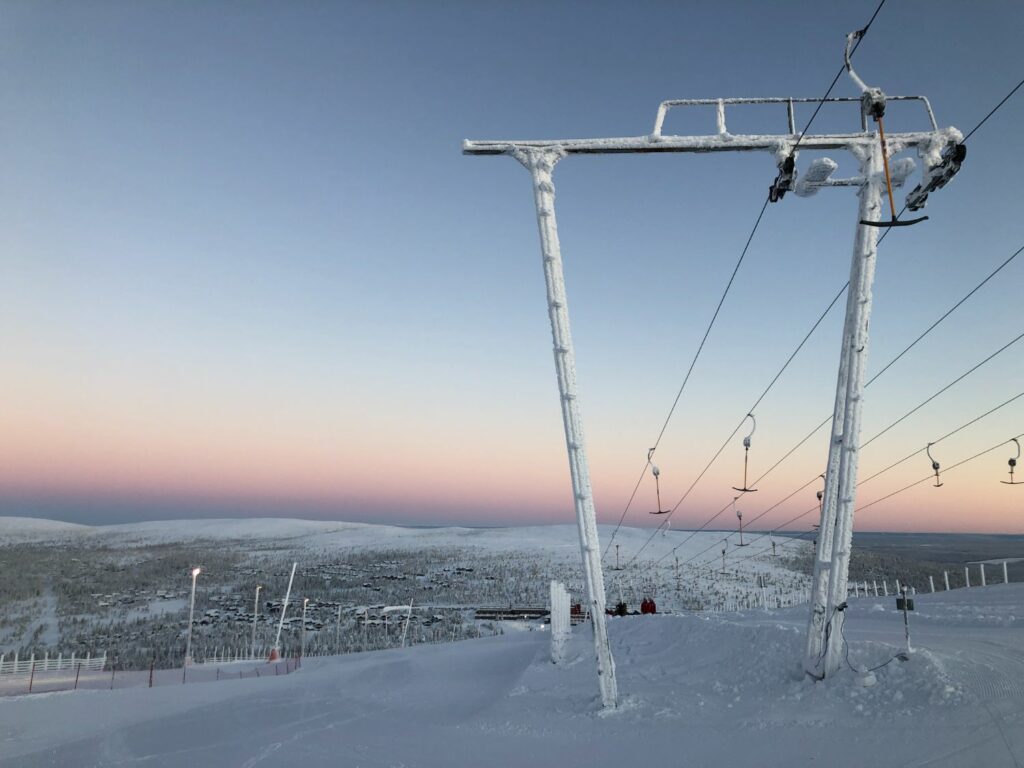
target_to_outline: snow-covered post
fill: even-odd
[[[872,583],[873,589],[873,593],[875,597],[879,597],[877,581],[873,579]]]
[[[887,581],[883,580],[883,588],[884,596],[887,597],[889,596],[887,585]]]
[[[897,594],[901,594],[903,590],[903,585],[901,585],[900,579],[896,579],[895,582],[895,587]]]
[[[303,607],[301,619],[302,627],[301,625],[300,654],[300,658],[305,655],[306,631],[306,621],[308,604],[310,599],[307,596],[303,601]]]
[[[986,581],[985,565],[984,562],[979,563],[980,577],[980,582],[982,587],[987,586]]]
[[[280,639],[286,612],[288,605],[292,586],[297,565],[297,561],[294,561],[292,567],[285,598],[283,603],[274,645],[271,650],[269,661],[276,661],[280,656]]]
[[[614,708],[617,703],[617,686],[614,662],[607,635],[605,608],[605,592],[596,522],[577,386],[575,365],[554,203],[555,193],[552,174],[554,166],[566,153],[559,147],[540,148],[516,147],[510,152],[532,175],[534,196],[541,246],[554,357],[580,543],[587,594],[593,629],[598,679],[604,708]]]
[[[564,660],[565,646],[571,632],[571,617],[570,596],[561,583],[552,580],[550,587],[551,646],[551,659],[553,664],[561,664]]]
[[[913,652],[910,639],[909,624],[908,614],[909,612],[909,595],[906,586],[903,586],[900,591],[903,601],[903,613],[905,628],[906,651],[909,654]]]
[[[257,585],[255,590],[254,613],[253,617],[252,638],[250,655],[255,658],[256,652],[256,644],[257,624],[259,601],[259,594],[262,588],[262,585]]]
[[[970,580],[969,569],[966,565],[964,569],[965,581],[965,586],[969,588],[971,585]]]
[[[950,590],[950,586],[949,577],[948,571],[944,571],[944,579],[945,591],[949,591]]]
[[[930,590],[933,594],[936,590],[935,591],[934,579],[932,575],[929,575],[929,580]]]
[[[1003,573],[1003,583],[1008,585],[1008,572],[1007,561],[1003,561],[1002,565]]]
[[[850,278],[824,493],[818,538],[819,542],[812,583],[814,590],[804,667],[810,675],[821,678],[836,672],[842,664],[842,626],[846,613],[837,609],[846,599],[852,537],[865,377],[869,338],[868,330],[872,306],[872,293],[877,251],[878,229],[859,222],[881,220],[881,190],[884,180],[881,148],[873,143],[869,149],[861,144],[849,147],[860,163],[861,182],[855,240],[851,262]]]
[[[342,605],[338,604],[337,614],[335,652],[340,655],[341,652],[340,633],[341,631]]]
[[[187,640],[184,661],[184,666],[188,666],[192,663],[191,652],[192,631],[193,625],[195,599],[197,578],[201,571],[197,566],[191,570],[192,582],[189,616],[189,621],[187,631]]]
[[[849,356],[840,462],[836,471],[838,475],[836,521],[832,544],[833,567],[829,575],[829,603],[831,626],[822,674],[833,674],[840,668],[843,656],[842,626],[847,613],[836,609],[842,602],[848,577],[853,531],[864,388],[869,339],[868,331],[872,305],[872,288],[876,266],[878,228],[859,225],[859,221],[874,221],[881,218],[881,187],[884,179],[880,146],[868,150],[853,150],[859,159],[864,182],[859,192],[858,221],[849,292],[854,304],[853,316],[848,319],[850,342],[847,352]]]

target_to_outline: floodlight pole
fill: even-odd
[[[282,607],[274,643],[272,647],[270,660],[274,661],[279,658],[281,649],[280,640],[284,620],[290,598],[290,594],[298,561],[294,561],[291,571],[285,597]]]
[[[184,665],[186,667],[192,664],[191,648],[192,642],[192,634],[197,578],[201,571],[200,567],[194,567],[191,572],[192,581],[187,638]]]
[[[878,231],[859,222],[881,222],[880,194],[884,180],[880,135],[869,128],[862,98],[795,99],[790,98],[666,100],[659,107],[652,134],[641,136],[561,140],[463,141],[465,155],[512,155],[532,173],[561,403],[587,588],[593,618],[599,677],[605,707],[615,706],[614,666],[604,624],[604,592],[594,510],[576,390],[576,378],[554,206],[553,168],[560,158],[572,154],[695,153],[767,151],[773,154],[779,173],[768,199],[778,201],[787,190],[799,196],[811,196],[824,187],[859,187],[861,197],[838,374],[834,413],[811,593],[811,610],[804,667],[818,679],[834,672],[840,663],[842,611],[848,580],[868,333]],[[929,192],[942,187],[959,169],[963,156],[962,134],[954,127],[939,129],[927,98],[920,96],[886,96],[873,88],[870,96],[891,101],[917,101],[924,106],[931,130],[886,134],[890,154],[915,147],[924,163],[921,182],[906,199],[910,210],[922,208]],[[860,132],[814,135],[795,132],[794,103],[819,103],[851,102],[861,106]],[[727,105],[774,104],[787,106],[788,134],[729,134],[726,121]],[[662,130],[667,112],[675,107],[715,107],[717,133],[706,135],[665,135]],[[826,158],[815,160],[798,178],[795,166],[797,146],[807,151],[846,150],[859,160],[862,175],[852,179],[831,179],[838,164]],[[901,186],[914,167],[910,159],[892,165],[892,186]]]
[[[552,173],[555,165],[565,154],[560,148],[555,147],[546,149],[516,148],[510,153],[531,173],[541,246],[555,364],[586,586],[592,624],[599,685],[603,706],[611,709],[617,706],[617,685],[614,662],[607,634],[605,607],[605,592],[594,506],[577,389],[575,364],[554,204],[555,196]]]

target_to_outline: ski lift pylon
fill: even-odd
[[[747,480],[748,476],[748,466],[749,450],[751,446],[751,440],[752,436],[756,430],[756,419],[753,413],[748,413],[747,418],[751,418],[752,426],[750,433],[743,438],[743,445],[745,450],[744,457],[744,479],[742,488],[733,486],[733,489],[742,493],[756,492],[757,489],[749,488]]]
[[[1000,481],[1004,484],[1016,485],[1017,484],[1024,484],[1024,481],[1014,481],[1014,473],[1017,462],[1021,455],[1021,447],[1017,438],[1011,438],[1011,440],[1016,446],[1017,451],[1016,456],[1012,457],[1008,460],[1010,481]]]

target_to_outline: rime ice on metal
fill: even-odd
[[[887,101],[914,101],[925,107],[931,130],[886,134],[886,155],[914,148],[925,162],[925,176],[907,201],[908,208],[923,207],[928,192],[941,187],[959,169],[961,132],[954,128],[939,128],[928,100],[922,96],[889,96],[863,85],[867,97],[818,99],[800,98],[747,98],[670,100],[660,103],[650,135],[593,139],[463,141],[465,155],[512,155],[532,172],[558,380],[589,605],[594,622],[594,640],[604,706],[614,706],[616,697],[614,666],[604,624],[604,594],[594,510],[576,392],[576,379],[554,206],[553,167],[566,155],[677,152],[769,152],[778,172],[768,199],[778,203],[788,189],[808,198],[824,187],[857,187],[860,200],[857,222],[881,223],[881,194],[886,185],[887,156],[883,158],[879,132],[869,128],[869,121]],[[814,571],[805,664],[808,673],[819,678],[836,671],[840,663],[842,610],[847,592],[865,368],[878,231],[872,226],[857,226],[851,266],[851,278],[837,379],[835,406]],[[824,102],[859,106],[860,130],[834,134],[799,134],[795,127],[794,105]],[[774,134],[733,134],[728,131],[727,109],[751,104],[775,104],[785,108],[786,132]],[[715,107],[714,133],[684,136],[664,133],[667,114],[676,107]],[[796,167],[797,147],[809,150],[843,150],[852,153],[860,165],[860,176],[848,179],[832,179],[837,163],[827,158],[814,161],[802,176]],[[915,168],[909,157],[892,165],[891,186],[902,186]]]

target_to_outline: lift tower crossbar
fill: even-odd
[[[617,696],[615,669],[604,621],[605,593],[577,385],[554,203],[553,168],[566,155],[677,152],[770,152],[780,173],[772,187],[772,201],[780,199],[787,190],[808,198],[824,187],[857,186],[860,199],[839,365],[819,537],[817,541],[805,665],[808,674],[821,679],[837,670],[841,659],[840,635],[847,585],[868,337],[878,229],[858,223],[881,221],[881,193],[886,184],[879,135],[869,127],[865,98],[825,98],[824,103],[859,104],[860,130],[847,133],[802,135],[795,130],[794,105],[823,101],[798,98],[740,98],[669,100],[660,103],[651,134],[616,138],[533,140],[463,141],[464,155],[511,155],[531,172],[552,331],[555,363],[589,605],[592,617],[599,683],[605,707],[615,707]],[[885,134],[889,154],[915,148],[924,162],[923,185],[940,176],[963,137],[955,127],[938,128],[929,102],[924,96],[885,96],[875,89],[883,100],[920,102],[930,126],[929,130]],[[727,125],[727,109],[752,104],[777,104],[785,108],[785,132],[774,134],[730,134]],[[662,131],[669,111],[679,107],[714,108],[715,132],[703,135],[670,135]],[[796,171],[797,150],[846,150],[859,162],[860,176],[848,179],[831,179],[837,164],[828,158],[815,159],[801,176]],[[892,185],[901,187],[914,168],[914,160],[906,158],[892,165]]]

